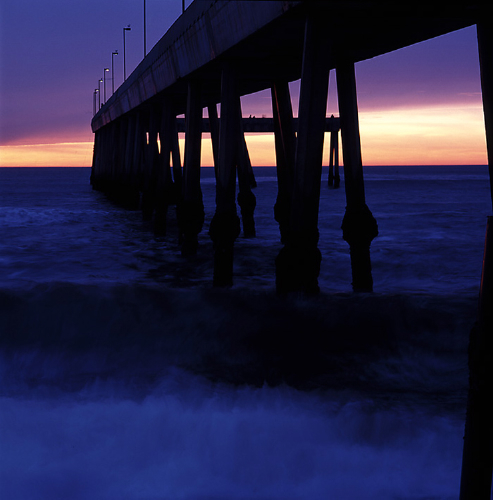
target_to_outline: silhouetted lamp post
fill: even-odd
[[[126,79],[126,47],[125,42],[126,36],[125,38],[126,32],[126,31],[130,31],[131,29],[130,25],[129,25],[123,28],[123,52],[124,64],[124,82]]]
[[[144,58],[146,55],[146,0],[144,0]]]
[[[118,55],[118,50],[116,50],[112,52],[112,93],[113,95],[115,91],[114,86],[114,60],[113,60],[115,55]]]
[[[99,92],[99,90],[97,89],[95,89],[94,94],[94,116],[96,113],[96,97]]]
[[[104,100],[103,104],[106,103],[106,72],[109,72],[109,68],[104,68]]]
[[[103,78],[100,78],[98,81],[98,109],[102,108],[101,107],[101,99],[100,84],[103,83]]]

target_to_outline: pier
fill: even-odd
[[[317,293],[321,254],[318,248],[318,224],[322,161],[325,131],[331,131],[330,166],[338,167],[338,129],[341,133],[346,210],[342,223],[342,237],[348,242],[351,261],[353,290],[361,292],[373,291],[370,254],[371,241],[378,235],[378,225],[366,202],[358,117],[357,93],[354,66],[357,62],[472,25],[477,25],[483,100],[491,189],[493,201],[493,24],[489,1],[455,2],[436,1],[394,2],[379,0],[336,1],[283,1],[195,0],[176,21],[123,84],[97,112],[91,123],[95,138],[91,181],[94,188],[113,193],[128,206],[141,207],[145,218],[153,219],[156,233],[165,234],[167,207],[176,203],[183,256],[199,252],[197,238],[203,226],[204,213],[200,183],[200,161],[202,132],[210,132],[216,176],[216,210],[208,231],[214,244],[214,286],[232,285],[234,244],[243,225],[244,236],[255,236],[255,197],[252,191],[255,181],[244,136],[245,132],[274,132],[279,190],[274,210],[283,246],[276,260],[276,288],[279,293],[293,292]],[[489,222],[485,252],[478,327],[471,339],[471,387],[465,438],[461,498],[490,498],[493,446],[490,403],[492,382],[491,358],[493,333],[491,260],[493,226]],[[242,116],[240,97],[266,89],[272,93],[272,118],[250,119]],[[340,117],[326,118],[329,72],[335,69]],[[294,113],[288,83],[301,79],[298,111]],[[186,134],[183,164],[178,146],[178,132]],[[328,180],[330,186],[340,185],[334,172]]]
[[[176,203],[183,255],[197,252],[197,235],[202,229],[204,217],[200,184],[200,160],[202,132],[210,132],[216,173],[217,201],[216,212],[210,226],[210,235],[214,243],[214,284],[220,286],[233,284],[233,247],[241,227],[237,211],[239,205],[245,236],[255,235],[254,215],[255,197],[251,189],[255,183],[244,136],[246,132],[274,131],[279,190],[275,210],[283,245],[276,262],[276,284],[278,292],[301,291],[309,294],[318,292],[317,278],[322,257],[318,249],[318,208],[325,131],[331,130],[329,186],[338,187],[338,138],[328,123],[341,130],[347,208],[342,224],[342,236],[349,243],[352,271],[352,283],[354,291],[371,291],[373,287],[370,256],[371,241],[378,235],[378,225],[365,201],[354,64],[359,61],[474,24],[481,18],[481,1],[464,7],[436,2],[418,2],[411,7],[383,1],[338,2],[332,1],[194,1],[164,35],[123,84],[98,111],[92,121],[95,140],[91,181],[95,188],[109,192],[129,207],[141,206],[146,219],[153,219],[156,233],[165,235],[167,207]],[[240,96],[268,89],[272,96],[272,118],[242,118]],[[329,73],[332,69],[336,71],[340,118],[326,118]],[[288,83],[301,79],[298,113],[293,112]],[[178,146],[178,132],[185,133],[185,154],[182,162]]]

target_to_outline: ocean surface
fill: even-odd
[[[458,499],[468,378],[467,363],[468,335],[476,317],[486,219],[492,212],[487,168],[475,166],[448,167],[366,167],[365,172],[366,200],[380,228],[371,248],[374,294],[352,294],[349,250],[340,229],[345,207],[344,187],[329,190],[324,168],[320,206],[321,294],[315,298],[275,296],[274,260],[281,247],[278,227],[272,215],[277,186],[274,168],[256,168],[256,239],[239,238],[235,244],[234,287],[225,290],[212,288],[212,247],[207,230],[215,208],[213,169],[201,169],[206,219],[196,258],[181,258],[174,208],[168,210],[168,235],[157,238],[139,212],[119,208],[89,185],[90,168],[0,168],[0,498],[5,499],[315,500],[392,499]]]

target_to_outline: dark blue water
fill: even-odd
[[[257,169],[257,239],[239,238],[235,246],[235,285],[228,291],[212,289],[212,245],[206,232],[214,210],[213,170],[202,169],[206,220],[197,257],[188,261],[180,256],[174,213],[170,208],[168,236],[156,238],[139,213],[118,208],[89,186],[90,169],[0,169],[0,491],[2,498],[260,499],[440,499],[458,498],[467,379],[467,341],[476,312],[486,218],[492,212],[486,167],[368,167],[365,172],[367,202],[378,222],[380,234],[371,245],[375,294],[352,296],[349,253],[340,228],[345,206],[344,189],[328,190],[325,170],[320,204],[321,294],[317,299],[277,298],[274,291],[274,259],[281,247],[272,209],[276,193],[275,169]]]

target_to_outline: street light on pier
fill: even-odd
[[[97,89],[95,89],[94,94],[94,103],[93,101],[94,107],[94,116],[96,113],[96,96],[99,92],[99,90]]]
[[[103,78],[100,78],[98,81],[98,109],[102,108],[101,107],[101,99],[100,84],[103,83]]]
[[[104,68],[104,100],[103,104],[106,103],[106,72],[109,72],[109,68]]]
[[[96,113],[96,96],[98,91],[96,88],[93,93],[93,117]]]
[[[118,55],[118,50],[116,50],[112,52],[112,93],[113,95],[115,91],[114,86],[114,56],[117,55]]]
[[[131,29],[130,25],[127,25],[127,26],[123,28],[123,46],[124,70],[124,82],[126,79],[126,47],[125,42],[126,36],[125,38],[126,32],[126,31],[130,31]]]

